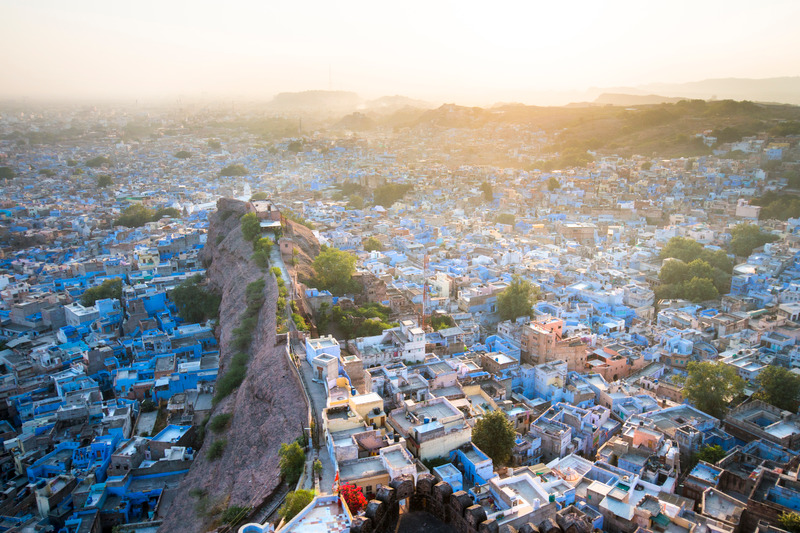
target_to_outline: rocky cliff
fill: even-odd
[[[239,219],[245,211],[245,203],[224,198],[218,202],[218,211],[211,216],[207,244],[203,253],[210,285],[222,295],[218,328],[221,360],[220,377],[225,373],[235,351],[232,345],[233,333],[245,308],[245,289],[247,284],[262,277],[266,279],[265,302],[258,316],[258,324],[252,340],[247,375],[240,387],[216,405],[211,417],[225,413],[233,414],[230,427],[219,435],[207,430],[205,441],[180,489],[180,496],[175,499],[159,532],[195,533],[209,530],[219,525],[218,513],[231,505],[256,507],[278,487],[280,478],[278,450],[281,444],[295,440],[307,423],[307,407],[302,390],[285,355],[286,344],[276,344],[275,310],[278,293],[274,278],[270,273],[259,268],[251,261],[252,246],[242,238]],[[208,456],[212,443],[222,439],[227,441],[221,457],[211,461]]]

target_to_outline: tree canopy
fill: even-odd
[[[656,299],[673,298],[683,298],[698,302],[715,299],[730,290],[730,286],[733,263],[723,250],[711,251],[692,239],[680,237],[674,237],[661,250],[661,256],[664,260],[659,275],[661,285],[656,290]]]
[[[199,284],[203,278],[198,274],[184,281],[171,291],[170,297],[175,304],[177,308],[179,316],[185,321],[189,323],[198,323],[210,318],[216,317],[218,312],[220,301],[220,297]]]
[[[725,415],[727,404],[744,390],[744,381],[738,375],[734,368],[723,363],[701,362],[690,362],[688,366],[688,376],[684,382],[683,391],[684,396],[697,408],[717,418],[721,418]]]
[[[315,493],[311,490],[299,489],[301,490],[292,491],[287,494],[284,503],[279,510],[279,515],[287,522],[293,518],[309,504],[313,501]]]
[[[389,183],[376,188],[373,195],[375,204],[388,208],[396,202],[404,197],[413,187],[409,184],[403,184]]]
[[[246,213],[240,220],[243,238],[248,241],[253,242],[261,235],[260,221],[258,217],[255,213]]]
[[[754,249],[762,246],[767,243],[773,242],[779,238],[777,236],[763,231],[756,225],[750,224],[739,224],[731,230],[732,238],[730,244],[730,251],[738,256],[747,256],[751,255]]]
[[[472,432],[472,442],[482,451],[491,458],[496,466],[506,464],[510,458],[515,442],[516,433],[512,424],[507,418],[502,410],[495,410],[485,415],[476,422]]]
[[[103,156],[99,156],[90,159],[85,162],[85,166],[92,168],[97,168],[102,166],[106,166],[111,164],[111,160],[107,157]]]
[[[331,247],[322,247],[320,253],[314,260],[312,264],[315,274],[314,280],[317,289],[328,290],[333,294],[340,295],[353,291],[352,275],[355,271],[356,257],[350,253]]]
[[[800,395],[800,376],[783,367],[771,365],[763,369],[758,375],[756,379],[759,389],[753,397],[762,400],[781,409],[796,412],[798,408],[798,398]]]
[[[113,181],[110,175],[104,174],[97,176],[97,187],[100,188],[104,188],[113,185]]]
[[[726,453],[722,447],[718,445],[708,445],[699,450],[697,457],[698,459],[706,462],[712,464],[714,464],[726,456]]]
[[[6,166],[2,166],[1,168],[0,166],[0,179],[4,180],[13,179],[16,175],[14,171],[11,167]]]
[[[122,293],[122,278],[105,279],[99,286],[92,287],[86,290],[81,296],[80,303],[86,307],[93,306],[97,300],[112,298],[117,299],[121,299]]]
[[[180,150],[173,156],[179,159],[187,159],[192,157],[192,153],[188,151],[184,150]]]
[[[761,206],[761,210],[759,214],[759,219],[763,220],[776,219],[785,221],[789,218],[796,218],[800,216],[800,196],[784,191],[779,192],[769,191],[759,198],[753,199],[752,204]],[[786,174],[789,187],[797,189],[800,184],[800,180],[796,170],[794,173],[790,172]]]
[[[493,193],[492,186],[487,182],[485,181],[481,183],[480,187],[481,193],[482,191],[484,201],[488,202],[492,202],[494,198]]]
[[[172,207],[164,207],[155,211],[140,204],[132,204],[125,209],[119,218],[115,221],[115,225],[130,227],[140,227],[149,222],[154,222],[159,220],[164,217],[180,218],[182,216],[180,211]]]
[[[153,220],[154,211],[140,204],[132,204],[125,209],[119,218],[115,221],[115,225],[130,227],[140,227]]]
[[[177,209],[172,207],[164,207],[166,208],[161,208],[156,211],[155,212],[152,218],[153,222],[165,217],[180,218],[182,213]]]
[[[508,213],[501,213],[496,217],[496,222],[500,224],[504,224],[513,226],[515,223],[515,215]]]
[[[778,519],[781,527],[790,533],[800,533],[800,514],[790,511],[788,512],[782,512]]]
[[[223,168],[220,172],[220,176],[226,177],[233,176],[245,176],[249,174],[249,172],[243,165],[239,164],[232,164]]]
[[[289,485],[294,485],[300,477],[304,468],[305,458],[305,454],[303,450],[297,442],[293,442],[290,444],[282,443],[279,450],[279,463],[281,474]]]
[[[561,185],[558,179],[554,177],[550,177],[547,181],[547,188],[549,191],[553,191],[561,187]]]
[[[364,250],[368,252],[375,251],[382,251],[383,247],[382,243],[376,238],[374,236],[370,236],[364,243]]]
[[[269,196],[266,192],[261,191],[254,193],[251,197],[251,201],[267,200]]]
[[[497,307],[501,320],[513,320],[521,316],[530,316],[532,312],[532,307],[539,295],[539,289],[526,280],[516,275],[510,285],[497,296]]]

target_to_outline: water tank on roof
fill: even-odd
[[[430,419],[428,417],[424,417],[423,422],[424,424],[428,424],[430,421]]]

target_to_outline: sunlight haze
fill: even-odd
[[[796,22],[800,17],[800,3],[791,1],[617,2],[300,2],[236,2],[124,2],[60,1],[0,2],[1,98],[270,98],[278,92],[317,89],[349,90],[369,98],[395,93],[432,101],[486,104],[498,101],[556,104],[569,102],[591,87],[632,87],[655,82],[681,82],[730,77],[762,78],[800,74]]]

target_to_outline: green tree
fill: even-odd
[[[688,263],[697,258],[703,253],[703,246],[693,239],[681,237],[672,237],[662,249],[660,254],[662,258],[676,258]]]
[[[550,177],[547,181],[547,188],[549,191],[553,191],[560,188],[562,186],[561,185],[558,179],[554,177]]]
[[[375,204],[388,208],[396,202],[401,199],[411,190],[412,186],[408,184],[404,184],[388,183],[375,189],[373,196]]]
[[[140,227],[153,220],[154,211],[140,204],[132,204],[125,209],[119,218],[115,221],[115,225],[123,226],[132,228],[135,227]]]
[[[704,258],[710,265],[726,273],[731,274],[733,267],[733,262],[724,250],[718,250],[707,254]]]
[[[218,140],[214,139],[210,139],[207,143],[208,147],[212,149],[213,150],[218,150],[221,148],[221,144]]]
[[[122,278],[105,279],[99,286],[92,287],[86,290],[81,296],[81,304],[86,307],[93,306],[97,300],[110,298],[121,299],[122,293]]]
[[[433,330],[437,331],[448,328],[453,327],[455,324],[452,318],[448,315],[433,315],[430,320],[430,324]]]
[[[252,195],[250,200],[252,201],[267,200],[269,195],[265,192],[260,191],[258,192],[257,192]]]
[[[249,174],[249,172],[243,165],[239,164],[234,164],[224,167],[220,172],[220,176],[226,177],[233,176],[245,176]]]
[[[497,307],[501,320],[513,320],[521,316],[531,316],[532,312],[532,307],[539,295],[539,290],[528,281],[523,279],[519,276],[515,276],[509,286],[500,293],[497,297]]]
[[[0,179],[2,180],[6,180],[13,179],[16,175],[14,171],[11,167],[6,166],[2,166],[1,168],[0,166]]]
[[[184,150],[181,150],[174,154],[174,158],[175,157],[179,159],[187,159],[192,157],[192,153],[188,151]]]
[[[178,209],[171,207],[164,207],[166,208],[161,208],[156,211],[153,216],[153,222],[165,217],[177,218],[181,218],[181,213]]]
[[[241,229],[243,237],[246,241],[254,242],[261,234],[261,229],[259,217],[254,213],[246,213],[241,219]]]
[[[704,461],[711,464],[716,464],[720,460],[726,456],[726,453],[721,446],[717,445],[708,445],[699,450],[697,455],[697,459]]]
[[[491,185],[485,181],[481,183],[480,187],[481,193],[482,191],[484,201],[488,202],[492,202],[494,198],[493,191]]]
[[[476,422],[472,432],[472,442],[482,451],[492,459],[493,463],[497,466],[505,464],[510,459],[512,450],[515,444],[516,433],[512,424],[507,418],[502,410],[496,410],[485,415]]]
[[[104,188],[113,185],[113,182],[112,177],[106,174],[103,174],[97,177],[97,187],[100,188]]]
[[[694,302],[700,302],[717,299],[719,294],[712,280],[707,278],[700,278],[694,277],[682,284],[682,297],[686,298]]]
[[[496,222],[500,224],[504,224],[514,226],[515,224],[515,215],[508,213],[501,213],[496,217]]]
[[[315,494],[313,490],[308,490],[300,489],[300,490],[288,492],[284,503],[279,510],[279,515],[287,522],[293,518],[301,511],[313,501]]]
[[[321,249],[320,253],[314,260],[312,265],[316,274],[314,280],[316,283],[316,288],[323,290],[328,290],[337,295],[342,295],[352,288],[351,278],[355,271],[356,257],[353,255],[335,248],[326,247]]]
[[[102,166],[106,166],[111,164],[111,160],[107,157],[103,156],[97,156],[99,157],[92,158],[86,161],[85,164],[88,167],[93,168],[97,168]]]
[[[355,194],[349,197],[348,205],[354,209],[359,210],[363,209],[365,205],[364,198],[359,195]]]
[[[289,485],[295,485],[302,474],[305,462],[305,454],[303,450],[296,441],[290,444],[282,443],[279,450],[279,463],[282,477],[286,480]]]
[[[725,414],[727,404],[744,390],[744,382],[738,375],[734,368],[723,363],[701,362],[691,361],[688,366],[688,376],[684,382],[683,391],[684,396],[695,406],[702,411],[721,419]]]
[[[781,409],[796,412],[798,408],[798,398],[800,395],[800,376],[783,367],[773,365],[769,365],[760,372],[756,378],[756,382],[759,386],[759,390],[756,392],[755,397],[764,401]]]
[[[782,512],[778,519],[781,527],[790,533],[800,533],[800,514],[790,511],[788,512]]]
[[[184,281],[171,291],[170,296],[178,311],[179,316],[185,321],[189,323],[198,323],[217,316],[220,302],[220,297],[199,284],[203,278],[198,274]]]
[[[688,266],[682,261],[677,259],[669,258],[663,262],[662,266],[659,272],[659,279],[663,284],[667,284],[669,285],[681,283],[687,279],[688,271]]]
[[[739,224],[731,230],[732,238],[730,244],[730,251],[737,256],[749,256],[755,248],[762,246],[767,243],[773,242],[779,238],[769,233],[763,232],[758,226],[750,224]]]
[[[710,264],[701,259],[695,259],[687,265],[688,270],[687,275],[688,279],[696,277],[698,278],[713,279],[714,271]]]
[[[376,238],[374,236],[370,236],[364,243],[364,250],[368,252],[375,251],[382,251],[383,247],[382,243]]]

